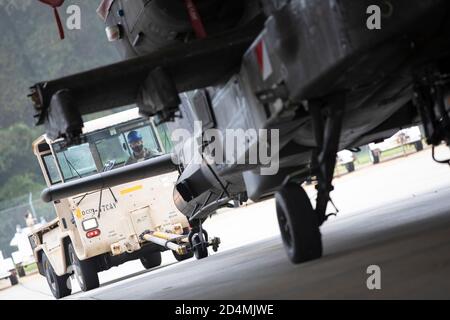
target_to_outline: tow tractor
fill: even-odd
[[[180,261],[193,257],[200,259],[208,257],[208,246],[217,252],[220,242],[220,238],[209,238],[207,232],[200,226],[190,224],[188,220],[175,206],[172,196],[173,188],[178,176],[177,168],[172,161],[170,152],[172,145],[168,137],[167,128],[162,125],[156,126],[153,119],[144,119],[139,116],[137,108],[118,113],[85,123],[80,141],[75,144],[68,144],[65,139],[51,140],[44,134],[33,143],[33,150],[38,160],[48,187],[42,194],[43,201],[53,202],[57,216],[54,220],[34,230],[29,237],[40,274],[46,277],[53,295],[58,299],[71,294],[72,288],[70,277],[75,278],[83,292],[99,287],[98,273],[131,260],[140,259],[146,270],[161,265],[161,252],[171,250],[176,260]],[[131,133],[142,142],[146,155],[142,160],[135,156],[129,138]],[[63,185],[70,187],[64,193],[52,192],[52,187]],[[92,182],[91,176],[102,174],[104,181],[100,183]],[[151,175],[140,173],[142,169],[149,168]],[[125,175],[128,182],[123,182]]]

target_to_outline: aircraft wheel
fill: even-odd
[[[66,274],[62,276],[58,276],[55,272],[48,259],[43,252],[42,259],[42,264],[48,284],[53,295],[57,299],[59,299],[71,295],[70,279],[69,281],[70,274]]]
[[[99,280],[97,270],[93,260],[88,259],[83,261],[79,260],[71,242],[68,247],[69,258],[73,269],[73,273],[82,291],[88,291],[99,287]]]
[[[289,259],[294,263],[300,263],[319,258],[322,256],[322,244],[318,218],[304,189],[297,184],[289,183],[276,193],[276,210],[283,243]]]
[[[160,265],[162,261],[161,252],[150,252],[152,253],[148,253],[140,258],[141,262],[145,269],[151,269]]]

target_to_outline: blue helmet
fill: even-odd
[[[130,131],[127,136],[128,143],[131,143],[142,140],[142,138],[141,134],[137,131],[133,130],[134,131]]]

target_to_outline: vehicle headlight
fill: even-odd
[[[90,230],[95,229],[98,227],[98,223],[96,218],[92,218],[84,220],[82,222],[83,229],[86,231]]]

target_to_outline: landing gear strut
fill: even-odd
[[[275,194],[278,221],[283,242],[289,258],[294,264],[320,258],[322,254],[322,245],[320,227],[329,217],[326,213],[327,206],[330,201],[330,193],[333,189],[332,183],[336,161],[336,155],[338,150],[345,104],[345,93],[333,97],[334,105],[323,109],[320,103],[312,103],[309,107],[313,124],[317,149],[313,152],[311,171],[317,178],[317,196],[315,210],[303,188],[294,182],[288,182]]]
[[[432,145],[432,154],[433,158],[436,162],[450,164],[450,159],[440,160],[436,159],[434,149],[437,146],[443,141],[450,146],[450,121],[449,112],[446,108],[445,99],[445,91],[449,92],[450,78],[450,74],[444,74],[440,72],[434,66],[430,66],[422,71],[422,72],[417,78],[414,90],[414,103],[423,122],[425,134],[427,139],[427,143]]]
[[[316,206],[315,210],[319,221],[319,225],[322,225],[328,218],[326,211],[327,206],[330,201],[330,193],[333,189],[332,183],[336,161],[336,156],[338,151],[343,117],[345,105],[345,94],[339,94],[333,99],[336,104],[327,109],[327,115],[325,121],[321,112],[320,105],[314,103],[311,107],[311,112],[317,149],[314,153],[312,161],[314,171],[316,171],[318,184],[316,185],[317,193]]]

